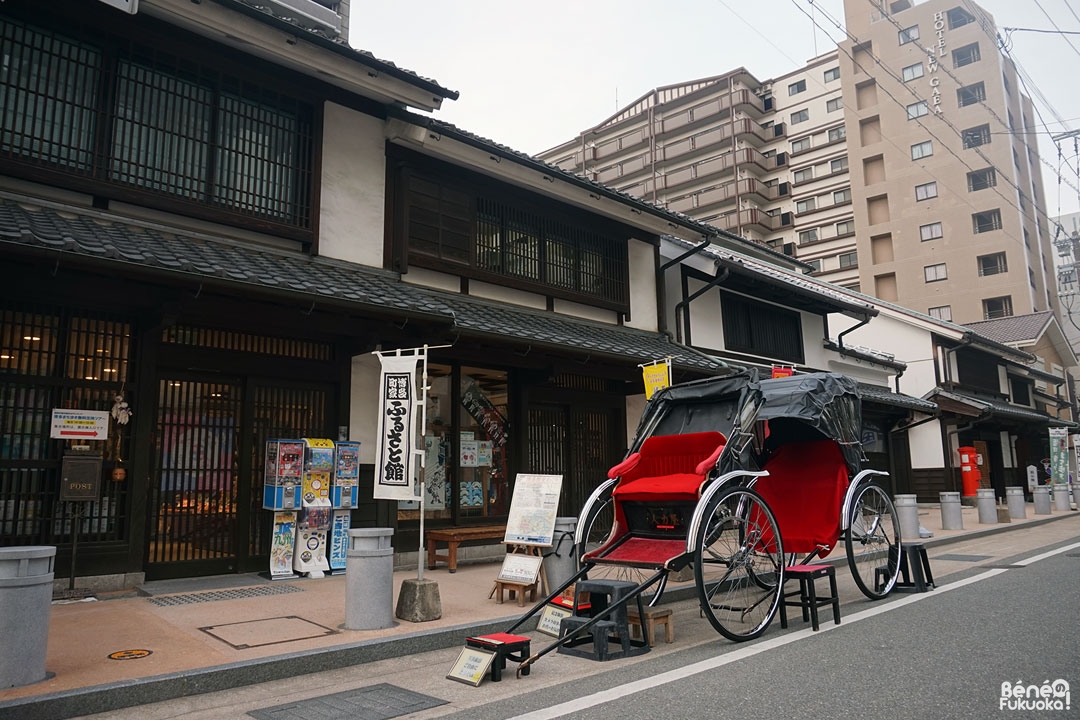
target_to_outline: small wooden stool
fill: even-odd
[[[490,669],[492,682],[501,682],[502,672],[505,668],[507,659],[517,662],[523,662],[530,657],[530,638],[506,633],[494,633],[489,635],[465,638],[467,646],[485,650],[495,654]],[[521,671],[521,675],[529,675],[530,669],[527,665]]]
[[[840,609],[836,583],[834,566],[827,564],[814,564],[810,565],[795,565],[784,568],[785,580],[798,579],[800,584],[799,591],[783,592],[779,602],[781,628],[787,628],[787,615],[786,610],[788,606],[801,608],[804,622],[809,619],[814,631],[819,631],[818,608],[828,605],[832,605],[835,624],[840,624]],[[830,596],[819,598],[816,592],[815,581],[821,577],[829,577]],[[786,598],[798,596],[798,602],[790,601]]]
[[[508,591],[512,600],[516,598],[518,607],[524,607],[525,593],[529,593],[530,602],[535,602],[537,587],[539,581],[528,584],[515,583],[506,581],[496,580],[492,592],[496,597],[497,604],[504,604],[504,591]]]
[[[657,625],[663,625],[665,630],[665,642],[669,644],[674,640],[672,621],[673,614],[671,608],[644,607],[646,638],[650,647],[655,646],[655,630]],[[630,608],[628,612],[628,621],[632,638],[636,638],[638,633],[641,629],[641,621],[635,609]]]

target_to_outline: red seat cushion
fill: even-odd
[[[678,435],[654,436],[645,440],[639,451],[611,471],[608,476],[617,471],[620,479],[613,493],[618,500],[649,500],[660,496],[671,500],[696,498],[698,490],[711,464],[699,471],[699,466],[714,455],[718,455],[726,439],[721,432],[711,431]],[[636,462],[630,463],[636,454]]]
[[[754,487],[760,493],[775,515],[786,552],[809,553],[820,548],[828,548],[819,553],[823,558],[835,545],[839,536],[842,504],[849,480],[847,467],[839,447],[833,440],[783,444],[768,460],[764,468],[770,476],[760,478]]]
[[[486,635],[468,638],[470,640],[493,645],[508,644],[526,642],[531,642],[529,637],[501,632]]]

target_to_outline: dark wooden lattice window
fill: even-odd
[[[470,262],[472,199],[468,194],[458,191],[443,184],[420,177],[412,176],[409,180],[408,233],[410,251],[457,263],[466,263]]]
[[[722,322],[726,349],[791,362],[802,363],[804,359],[800,315],[796,313],[730,293],[721,293]]]
[[[0,44],[3,48],[3,67],[0,76],[0,157],[21,167],[51,173],[47,179],[106,195],[110,185],[126,200],[132,193],[152,205],[155,197],[179,200],[213,211],[213,219],[242,216],[290,230],[311,231],[315,106],[262,84],[222,72],[231,65],[220,58],[188,53],[181,56],[167,52],[143,38],[138,42],[126,42],[90,27],[58,31],[8,17],[0,18]]]

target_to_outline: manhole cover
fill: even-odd
[[[187,594],[158,596],[148,598],[149,602],[157,606],[176,606],[215,601],[254,598],[292,593],[303,592],[303,589],[293,585],[267,585],[253,587]]]
[[[308,720],[313,717],[322,720],[385,720],[447,704],[445,700],[421,694],[388,684],[384,683],[367,687],[252,711],[248,715],[259,720]]]
[[[152,654],[152,651],[144,649],[131,649],[114,652],[106,656],[111,660],[124,660],[141,659],[147,657]]]
[[[199,628],[205,632],[237,649],[242,649],[284,643],[336,634],[337,631],[296,616],[280,617],[240,622]]]

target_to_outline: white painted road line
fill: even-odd
[[[816,632],[808,628],[731,651],[723,655],[650,677],[624,684],[599,692],[546,708],[513,717],[509,720],[550,720],[568,715],[639,692],[680,680],[813,636]],[[903,607],[928,598],[991,578],[1007,571],[1003,569],[992,569],[971,577],[936,588],[932,593],[922,593],[866,609],[848,616],[844,621],[848,625]],[[1075,543],[1013,563],[1024,566],[1080,547],[1080,543]],[[821,625],[819,633],[834,630],[841,626],[830,623]]]

